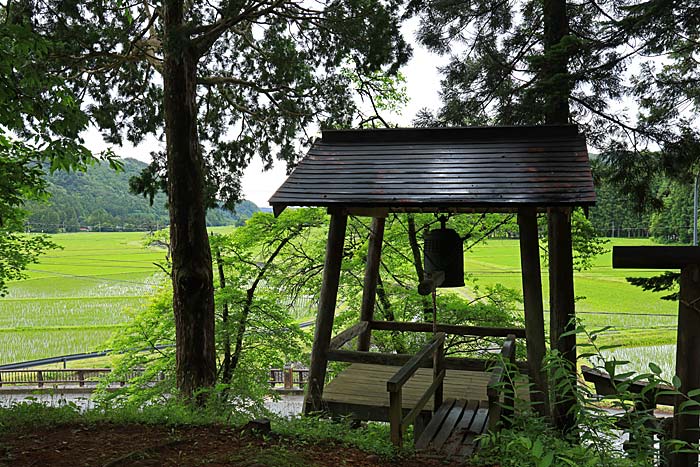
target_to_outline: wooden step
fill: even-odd
[[[488,405],[487,401],[469,400],[458,400],[450,399],[445,401],[432,418],[421,435],[415,446],[417,452],[425,454],[437,454],[443,456],[464,458],[472,455],[475,449],[476,437],[484,432],[488,425]]]

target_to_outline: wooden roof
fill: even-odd
[[[520,206],[552,207],[557,206],[588,206],[595,203],[595,194],[585,139],[573,125],[561,126],[520,126],[346,130],[328,130],[313,144],[308,153],[269,201],[277,215],[287,206],[322,206],[342,208],[385,208],[391,211],[490,210],[511,211]]]

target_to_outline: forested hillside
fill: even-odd
[[[692,241],[693,182],[674,180],[659,173],[653,181],[650,191],[656,207],[649,205],[637,206],[631,193],[624,192],[609,178],[609,166],[592,155],[592,165],[596,187],[597,202],[595,207],[590,209],[590,220],[599,235],[610,237],[651,237],[662,243],[688,243]]]
[[[156,196],[152,205],[143,197],[129,193],[129,179],[139,174],[146,164],[134,159],[124,159],[124,170],[118,173],[105,164],[97,164],[91,167],[85,172],[57,172],[47,176],[48,186],[51,198],[44,202],[28,202],[26,208],[30,213],[28,220],[28,228],[33,231],[50,232],[88,230],[110,231],[119,230],[147,230],[161,228],[169,223],[165,194],[160,193]],[[235,213],[222,209],[209,210],[207,214],[207,222],[209,226],[240,224],[260,209],[253,203],[245,200],[238,204]]]

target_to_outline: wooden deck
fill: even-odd
[[[324,389],[323,402],[333,414],[353,415],[359,419],[388,421],[389,395],[385,383],[402,367],[356,363],[351,365],[332,380]],[[465,399],[479,401],[487,401],[486,389],[490,377],[489,373],[478,371],[447,370],[444,382],[444,399]],[[433,381],[432,368],[422,368],[404,385],[402,393],[404,410],[409,410],[414,407],[419,399]],[[432,399],[426,406],[426,414],[432,411]]]

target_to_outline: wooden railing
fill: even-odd
[[[41,388],[45,385],[66,384],[76,384],[80,387],[84,387],[87,383],[92,384],[96,384],[100,378],[112,371],[108,368],[84,368],[80,369],[29,369],[7,370],[0,370],[0,387],[13,386],[25,386],[29,385]],[[119,384],[124,385],[125,381],[141,374],[143,369],[137,369],[128,374]]]
[[[404,433],[407,427],[413,423],[431,397],[434,397],[434,411],[442,404],[443,394],[443,382],[446,372],[444,365],[444,349],[445,333],[437,333],[434,338],[417,353],[396,373],[387,382],[387,389],[390,401],[389,415],[391,438],[394,445],[401,446]],[[403,414],[402,389],[404,385],[426,361],[430,360],[432,356],[433,381],[416,404],[404,418]]]
[[[412,358],[413,354],[400,354],[360,351],[341,349],[342,346],[367,329],[372,330],[387,330],[391,331],[432,333],[434,326],[430,323],[376,321],[363,321],[342,332],[332,339],[327,355],[328,361],[337,361],[351,363],[360,363],[396,366],[403,366]],[[452,335],[486,337],[506,337],[510,335],[525,338],[524,328],[504,328],[437,324],[437,331]],[[490,366],[490,361],[485,359],[461,357],[446,357],[444,361],[445,368],[449,370],[478,371],[487,371]],[[528,373],[527,362],[516,362],[518,369],[523,375]],[[421,363],[421,367],[426,368],[433,367],[431,362],[425,361]]]
[[[270,370],[270,377],[269,382],[272,388],[290,390],[297,388],[302,389],[307,385],[309,372],[308,368],[302,368],[286,367],[282,369],[274,368]]]
[[[515,364],[516,342],[516,336],[511,334],[507,336],[501,351],[499,360],[493,370],[487,388],[487,395],[489,403],[489,430],[495,430],[500,426],[508,426],[511,421],[514,410],[515,398],[515,388],[512,370]]]

